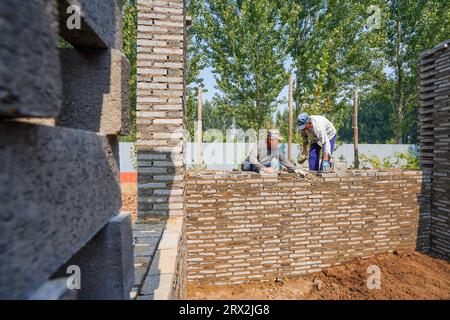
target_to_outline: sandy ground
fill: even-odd
[[[319,273],[300,277],[284,278],[277,281],[254,284],[219,286],[201,284],[188,286],[188,299],[319,299],[445,299],[450,300],[450,263],[412,250],[400,250],[393,253],[380,254],[370,259],[357,259],[340,266],[326,269]],[[136,185],[122,185],[122,211],[132,212],[133,222],[136,218],[137,208]],[[368,290],[366,282],[369,275],[366,268],[371,265],[377,265],[381,270],[381,289]]]
[[[122,207],[121,211],[124,212],[131,212],[132,216],[132,220],[135,221],[137,216],[137,189],[136,184],[122,184]]]
[[[188,285],[188,299],[282,299],[316,299],[321,300],[325,299],[340,300],[399,299],[405,300],[416,299],[450,299],[450,263],[412,250],[400,250],[393,253],[380,254],[370,259],[356,259],[343,265],[326,269],[319,273],[298,277],[278,279],[278,281],[254,284],[217,286],[211,285]],[[367,289],[367,282],[368,274],[366,269],[371,265],[377,265],[381,270],[381,289]]]

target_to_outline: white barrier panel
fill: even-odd
[[[254,144],[246,143],[202,143],[202,150],[203,168],[213,170],[231,170],[240,168],[240,164],[247,158]],[[393,163],[397,160],[396,153],[410,153],[417,154],[419,148],[415,145],[399,144],[359,144],[359,151],[360,156],[364,155],[368,157],[376,156],[382,161],[387,158]],[[120,160],[121,172],[136,172],[136,157],[133,143],[120,143]],[[349,166],[353,165],[354,157],[353,144],[343,144],[337,148],[333,155],[334,161],[346,163]],[[185,164],[188,169],[193,168],[195,164],[196,143],[187,143],[185,151]],[[299,153],[301,148],[298,144],[293,144],[293,158],[297,159]],[[282,144],[281,149],[283,154],[287,155],[287,144]],[[369,168],[371,164],[366,164]]]

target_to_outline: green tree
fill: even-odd
[[[136,133],[137,129],[136,124],[136,94],[137,74],[136,70],[137,62],[137,9],[136,0],[122,0],[123,22],[123,47],[124,53],[128,59],[130,64],[130,86],[131,120],[131,134],[128,136],[119,138],[122,141],[136,141]]]
[[[395,94],[395,84],[392,79],[385,82],[380,82],[380,86],[375,86],[371,90],[364,94],[360,94],[359,99],[358,125],[359,137],[360,143],[378,143],[382,144],[387,143],[394,137],[395,127],[395,107],[393,98]],[[348,143],[353,143],[353,104],[348,104],[347,109],[344,113],[343,124],[338,132],[339,140]]]
[[[289,122],[289,112],[288,108],[287,108],[282,111],[278,110],[275,116],[275,127],[280,130],[280,132],[284,140],[284,141],[288,141]]]
[[[352,0],[331,0],[327,1],[299,0],[279,1],[284,23],[288,28],[287,47],[292,58],[297,80],[295,89],[296,113],[305,110],[313,113],[326,114],[333,120],[338,128],[348,120],[351,113],[351,91],[358,89],[362,96],[376,90],[384,90],[383,82],[389,84],[389,90],[379,92],[370,98],[376,104],[375,100],[384,101],[385,118],[391,120],[395,127],[394,133],[397,142],[416,142],[417,128],[418,90],[418,75],[419,53],[450,37],[450,8],[448,0],[444,1],[432,0],[428,1],[380,0],[370,2],[370,4]],[[379,15],[381,24],[372,28],[367,25],[371,16]],[[382,135],[374,140],[385,140],[386,136]]]
[[[217,104],[215,100],[211,101],[207,100],[203,103],[203,117],[202,121],[203,135],[203,141],[210,141],[211,138],[217,142],[217,129],[223,137],[223,142],[226,142],[227,131],[233,127],[233,119],[227,115],[227,111],[222,108]],[[205,132],[211,134],[209,137]]]
[[[356,0],[282,0],[278,1],[286,36],[285,38],[286,48],[292,60],[292,65],[295,76],[294,99],[296,107],[294,109],[294,120],[302,112],[325,115],[332,121],[337,128],[341,127],[351,111],[349,107],[351,94],[357,88],[369,88],[375,83],[374,79],[380,78],[380,68],[373,64],[374,56],[366,44],[373,36],[366,27],[367,18],[366,5]],[[294,142],[300,142],[301,138],[300,133],[295,133]]]
[[[418,86],[419,70],[418,71],[420,53],[449,38],[450,32],[448,26],[450,22],[450,5],[448,0],[411,1],[407,0],[378,0],[372,2],[381,8],[381,29],[374,31],[377,35],[376,41],[372,44],[372,49],[378,52],[382,59],[384,68],[390,70],[386,75],[386,79],[392,78],[395,83],[395,95],[394,100],[396,116],[395,122],[396,124],[395,131],[396,143],[402,143],[405,139],[410,143],[417,129],[417,110],[419,106]]]
[[[192,139],[195,137],[195,122],[197,119],[197,114],[198,98],[197,100],[198,87],[203,86],[203,80],[200,76],[200,72],[205,66],[206,60],[201,46],[200,45],[200,38],[199,36],[201,27],[201,23],[199,22],[200,6],[200,2],[197,0],[188,0],[186,4],[187,8],[187,15],[191,17],[192,21],[191,26],[187,28],[186,36],[187,46],[187,52],[186,56],[187,60],[186,98],[186,109],[187,129]]]
[[[252,128],[257,129],[266,126],[278,104],[277,97],[287,82],[287,74],[284,68],[285,56],[282,43],[282,31],[279,25],[279,13],[273,1],[267,0],[200,0],[201,13],[199,17],[199,35],[204,51],[213,70],[218,88],[222,94],[215,97],[222,110],[228,110],[227,116],[233,118],[237,127],[244,129]]]
[[[225,137],[226,131],[232,127],[233,123],[233,119],[226,115],[226,110],[221,109],[218,105],[213,102],[206,100],[203,106],[203,130],[205,131],[211,129],[216,129],[221,131]]]

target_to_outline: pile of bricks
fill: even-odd
[[[447,40],[421,55],[420,66],[420,97],[421,101],[420,116],[420,158],[423,171],[432,179],[431,202],[432,206],[430,226],[431,230],[431,252],[450,260],[450,40]]]
[[[0,248],[0,299],[57,299],[68,298],[91,299],[127,299],[133,283],[133,252],[130,214],[121,213],[121,196],[119,178],[118,134],[128,134],[130,126],[129,108],[129,64],[122,52],[122,28],[121,5],[119,0],[92,1],[88,0],[30,0],[25,3],[15,0],[1,0],[0,5],[0,23],[2,30],[0,41]],[[58,38],[64,38],[70,48],[62,49],[58,47]],[[70,277],[73,281],[70,287],[65,284]]]
[[[185,190],[184,143],[183,137],[185,126],[185,30],[186,24],[184,0],[138,0],[137,79],[137,133],[138,189],[138,217],[143,218],[155,215],[169,217],[167,227],[164,231],[141,293],[137,299],[164,299],[185,297],[185,239],[184,200]]]
[[[260,175],[252,173],[189,173],[187,179],[187,238],[188,282],[204,281],[217,284],[239,283],[274,279],[281,276],[290,276],[319,271],[323,268],[336,265],[353,258],[364,257],[405,247],[428,247],[428,238],[422,235],[426,227],[421,224],[422,185],[427,183],[420,171],[355,171],[326,174],[304,178],[291,174]]]

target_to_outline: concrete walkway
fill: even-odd
[[[135,280],[133,288],[130,294],[131,299],[135,299],[140,295],[150,266],[154,258],[163,232],[166,224],[166,219],[161,217],[150,217],[152,218],[140,219],[133,223],[134,253]]]
[[[138,219],[133,225],[134,249],[135,282],[131,294],[131,299],[144,300],[163,300],[183,298],[185,296],[184,265],[183,246],[182,242],[183,226],[183,217],[168,217],[153,216],[142,219]]]

